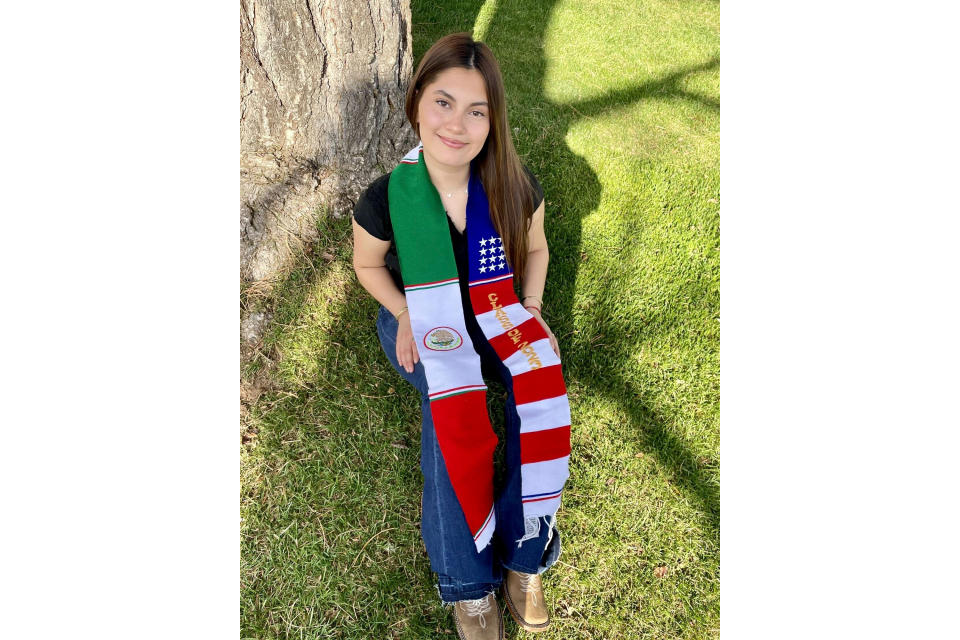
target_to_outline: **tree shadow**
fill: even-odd
[[[534,3],[502,3],[487,24],[483,41],[494,50],[503,71],[508,96],[521,92],[518,83],[534,83],[540,92],[529,105],[511,104],[511,126],[530,131],[533,123],[548,120],[552,125],[540,131],[536,140],[517,140],[518,150],[528,150],[527,159],[532,166],[545,167],[546,158],[555,163],[559,150],[565,178],[575,180],[577,200],[560,202],[552,207],[563,219],[551,221],[551,195],[571,186],[551,183],[551,169],[543,169],[543,184],[548,203],[546,232],[550,247],[562,247],[563,256],[551,251],[550,271],[545,292],[545,318],[558,336],[573,335],[573,303],[582,247],[583,219],[600,204],[602,186],[589,164],[566,145],[566,133],[585,118],[592,118],[638,102],[658,100],[685,100],[719,111],[718,101],[683,88],[683,81],[692,75],[719,68],[718,57],[670,71],[633,87],[611,91],[585,100],[557,104],[546,95],[545,31],[516,33],[511,25],[530,20],[547,28],[556,2],[550,1]],[[636,365],[627,359],[595,359],[587,352],[564,354],[567,382],[619,405],[630,417],[630,427],[617,432],[636,452],[652,449],[656,458],[704,515],[709,536],[719,535],[719,492],[710,462],[697,457],[686,442],[672,431],[643,398],[645,392],[621,374]],[[597,317],[583,320],[614,341],[630,339],[656,325],[662,332],[669,327],[648,322],[643,327],[616,325]],[[523,68],[522,79],[510,71]]]

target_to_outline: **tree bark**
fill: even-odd
[[[266,291],[294,265],[304,246],[317,239],[317,217],[323,215],[338,217],[349,214],[361,191],[417,141],[403,110],[405,90],[412,72],[412,55],[409,0],[241,0],[241,285],[261,285]],[[261,322],[244,322],[248,328]]]

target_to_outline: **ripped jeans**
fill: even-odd
[[[450,481],[436,437],[429,405],[427,383],[422,362],[418,361],[410,374],[397,363],[396,350],[397,319],[381,304],[376,325],[381,347],[394,369],[420,392],[422,417],[420,465],[424,481],[422,500],[421,533],[433,570],[438,576],[436,586],[442,602],[448,605],[460,600],[481,598],[497,589],[504,579],[502,568],[525,573],[543,573],[558,560],[561,550],[560,536],[554,517],[546,516],[525,521],[521,502],[520,421],[513,395],[512,377],[475,322],[467,325],[473,343],[480,356],[484,377],[500,379],[507,391],[505,410],[506,440],[506,469],[504,485],[495,495],[496,527],[492,543],[477,553],[474,541]]]

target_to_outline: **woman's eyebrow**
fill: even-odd
[[[434,93],[439,93],[443,95],[453,102],[456,102],[455,98],[445,91],[441,89],[437,89]],[[489,106],[487,102],[484,101],[480,102],[473,102],[468,106],[475,106],[479,105],[484,106]]]

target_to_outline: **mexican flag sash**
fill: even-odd
[[[556,355],[542,326],[520,303],[513,289],[513,274],[506,261],[501,239],[491,223],[487,198],[478,174],[472,170],[469,182],[466,231],[469,259],[469,285],[471,309],[463,309],[456,263],[444,205],[428,176],[421,142],[401,159],[388,181],[388,202],[412,330],[427,379],[431,414],[444,463],[479,554],[489,544],[496,526],[493,479],[493,456],[498,441],[489,418],[479,356],[466,329],[464,313],[473,313],[487,340],[510,372],[520,424],[521,496],[524,518],[555,515],[560,505],[562,490],[568,476],[571,418],[560,359]]]

